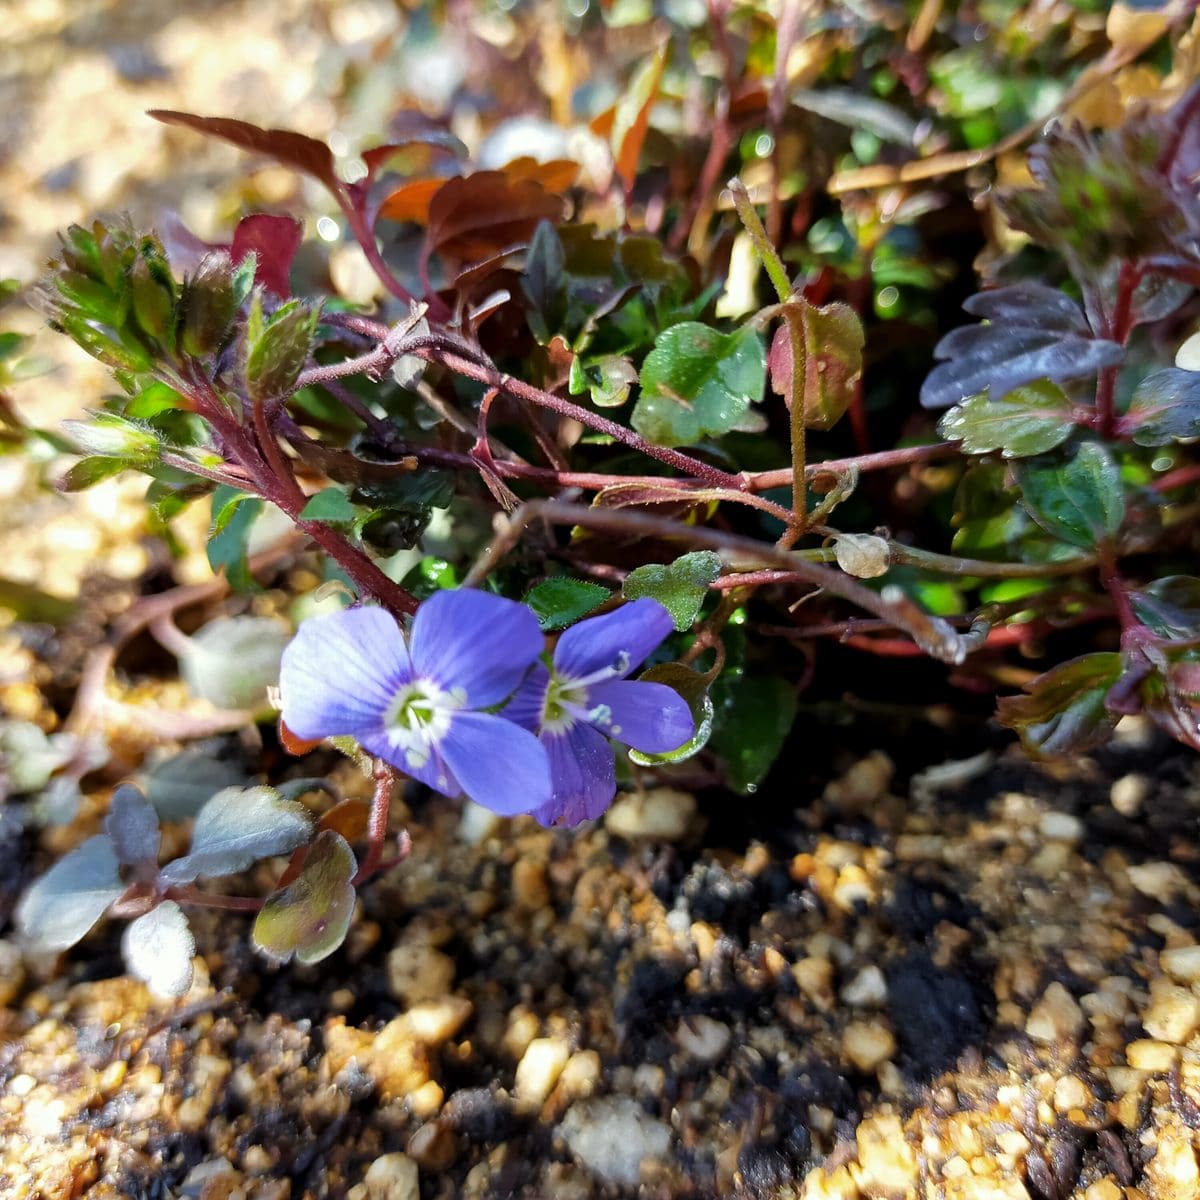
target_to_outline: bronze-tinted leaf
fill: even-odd
[[[485,171],[447,181],[430,201],[426,250],[459,261],[474,261],[530,239],[541,220],[560,221],[563,215],[563,203],[558,197],[548,194],[538,181],[530,179],[512,181],[502,171]]]
[[[266,129],[237,119],[218,117],[207,117],[170,110],[152,109],[148,115],[161,122],[191,129],[196,132],[228,142],[248,152],[259,154],[318,179],[334,192],[343,186],[336,173],[334,157],[326,143],[292,131],[277,129]]]
[[[266,900],[255,922],[252,938],[257,948],[274,960],[285,961],[294,956],[298,962],[306,965],[320,961],[339,947],[344,939],[353,914],[355,890],[351,882],[357,870],[357,862],[349,845],[339,833],[326,829],[312,843],[299,874],[288,885],[273,892]]]

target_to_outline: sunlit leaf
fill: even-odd
[[[126,928],[122,937],[122,955],[130,973],[147,984],[152,992],[162,997],[173,998],[184,995],[192,985],[195,944],[185,913],[174,901],[167,900],[133,921]]]
[[[692,445],[708,436],[718,436],[742,428],[758,428],[757,414],[751,414],[751,405],[761,399],[766,376],[763,340],[749,326],[725,335],[696,322],[682,322],[662,332],[642,365],[641,392],[632,417],[633,427],[650,441],[663,446]]]
[[[309,849],[300,872],[292,882],[269,896],[255,922],[252,935],[255,946],[271,959],[284,962],[294,956],[299,963],[309,964],[322,960],[339,947],[344,939],[353,914],[356,893],[350,882],[358,869],[355,857],[344,837],[331,830],[320,832]]]
[[[613,111],[609,140],[613,155],[616,173],[627,187],[631,187],[636,177],[639,160],[648,129],[651,109],[656,98],[668,57],[668,44],[664,42],[654,53],[639,66],[626,85]]]
[[[16,920],[22,936],[42,950],[62,950],[78,942],[125,891],[125,884],[120,880],[118,859],[109,837],[99,835],[91,838],[57,862],[25,892],[16,908]]]
[[[458,261],[477,261],[515,244],[529,241],[541,220],[559,221],[563,214],[563,202],[547,192],[533,179],[512,181],[500,171],[483,171],[446,181],[433,197],[429,205],[427,240],[427,250]]]
[[[1017,388],[1000,399],[992,400],[986,394],[973,397],[950,409],[939,421],[938,430],[944,438],[962,441],[963,451],[973,454],[983,454],[1000,450],[1006,458],[1026,457],[1050,451],[1066,440],[1076,427],[1070,401],[1060,387],[1046,379]]]
[[[260,859],[290,852],[310,838],[312,825],[308,812],[298,803],[286,800],[272,787],[258,786],[247,788],[228,788],[214,795],[197,814],[190,853],[168,864],[161,871],[162,879],[173,884],[188,884],[197,878],[234,874]]]
[[[609,598],[610,593],[607,588],[593,582],[561,576],[546,579],[536,585],[526,594],[524,601],[535,613],[543,630],[553,631],[565,628],[592,611]]]
[[[166,124],[181,126],[202,134],[228,142],[246,151],[262,155],[286,166],[315,177],[332,190],[336,190],[341,186],[335,168],[334,155],[323,142],[288,130],[262,128],[240,120],[220,117],[205,117],[171,110],[153,109],[147,114]]]
[[[709,551],[697,551],[684,554],[670,564],[649,564],[636,568],[627,575],[621,592],[627,601],[647,597],[655,599],[667,609],[679,631],[690,629],[698,616],[709,588],[721,572],[721,559],[716,553]]]

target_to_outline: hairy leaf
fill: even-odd
[[[228,788],[213,796],[197,815],[189,854],[168,864],[161,872],[162,878],[172,884],[188,884],[197,878],[234,874],[260,859],[290,852],[308,840],[312,827],[309,815],[300,804],[283,799],[275,789],[263,785],[247,788]]]
[[[1024,506],[1036,522],[1051,534],[1075,545],[1089,548],[1118,532],[1124,517],[1125,503],[1118,467],[1105,447],[1097,442],[1085,442],[1079,446],[1071,458],[1062,463],[1047,463],[1042,460],[1027,460],[1018,465],[1017,474]]]
[[[245,615],[214,619],[189,639],[189,650],[180,660],[181,675],[191,693],[218,708],[259,712],[266,706],[268,689],[278,683],[281,655],[291,637],[290,631],[276,620]]]
[[[828,430],[839,420],[853,400],[861,378],[864,334],[860,318],[849,305],[838,303],[818,308],[798,296],[784,307],[785,322],[777,329],[772,341],[769,358],[772,389],[783,396],[789,409],[793,407],[794,352],[792,323],[799,323],[805,351],[804,378],[804,424],[811,429]]]
[[[314,840],[295,879],[268,897],[255,922],[252,935],[255,946],[274,961],[286,961],[294,955],[297,961],[306,965],[320,961],[337,949],[344,939],[353,915],[355,892],[351,882],[357,870],[355,855],[344,838],[333,830],[323,830]]]
[[[649,564],[636,568],[628,574],[623,584],[622,593],[626,601],[648,596],[658,601],[670,612],[677,630],[684,631],[691,628],[699,613],[709,588],[720,574],[721,562],[720,556],[711,551],[697,551],[684,554],[669,565]]]
[[[122,785],[116,789],[112,797],[109,813],[105,821],[105,830],[112,843],[118,860],[123,865],[157,864],[161,840],[157,813],[152,805],[137,788],[130,785]]]
[[[1126,414],[1121,421],[1121,431],[1129,433],[1135,443],[1142,446],[1160,446],[1177,439],[1200,437],[1200,372],[1169,367],[1150,372],[1137,386]]]
[[[246,329],[246,349],[245,372],[247,389],[252,400],[263,401],[285,396],[290,393],[308,358],[319,317],[319,309],[311,308],[299,301],[288,301],[266,319],[261,318],[261,300],[257,293]]]
[[[113,845],[108,837],[97,834],[57,862],[25,892],[17,906],[16,921],[23,936],[43,951],[62,950],[78,942],[126,890],[119,876],[119,865]]]
[[[939,421],[938,430],[944,438],[962,441],[962,450],[972,454],[983,454],[1001,450],[1005,458],[1020,458],[1048,452],[1067,439],[1075,427],[1070,401],[1060,387],[1046,379],[1017,388],[994,402],[986,395],[975,396],[950,409]]]
[[[193,817],[206,802],[220,790],[245,784],[246,772],[235,763],[219,757],[217,743],[196,743],[143,771],[140,777],[146,796],[163,821],[178,821]]]
[[[207,557],[214,572],[224,569],[228,582],[235,591],[251,591],[255,586],[247,561],[248,546],[252,525],[264,509],[264,502],[223,484],[217,488],[212,499],[213,518],[207,545]]]
[[[593,582],[561,576],[546,579],[534,586],[525,596],[524,601],[536,614],[543,630],[553,631],[565,628],[589,613],[609,598],[610,593],[607,588]]]
[[[764,345],[758,334],[749,327],[724,335],[700,323],[682,322],[662,332],[642,365],[641,392],[631,420],[635,429],[653,443],[665,446],[691,445],[709,436],[719,436],[737,429],[755,427],[759,424],[751,415],[750,406],[761,398],[765,379]]]
[[[184,995],[192,985],[195,944],[185,913],[176,902],[167,900],[129,924],[122,937],[122,955],[130,973],[145,983],[158,996],[173,998]]]
[[[1107,740],[1119,717],[1105,707],[1105,696],[1122,673],[1122,659],[1120,653],[1104,652],[1085,655],[1062,664],[1041,675],[1025,686],[1029,695],[1001,698],[998,705],[998,718],[1002,724],[1017,731],[1027,752],[1038,758],[1081,752]]]

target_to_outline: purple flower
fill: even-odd
[[[580,622],[562,634],[555,649],[552,668],[538,664],[503,713],[515,722],[537,732],[549,755],[553,794],[549,802],[529,809],[540,823],[570,825],[600,816],[612,801],[616,788],[612,739],[646,753],[662,753],[676,749],[694,737],[694,721],[687,704],[672,688],[659,683],[630,681],[626,678],[673,630],[672,617],[658,601],[643,597],[614,611]]]
[[[534,613],[523,605],[482,591],[439,591],[419,606],[407,646],[396,620],[380,607],[355,608],[306,620],[282,656],[280,683],[282,721],[302,740],[348,735],[369,751],[446,796],[464,794],[500,815],[523,814],[550,802],[548,754],[533,735],[506,718],[484,711],[505,701],[520,684],[545,645]]]

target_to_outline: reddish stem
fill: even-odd
[[[356,886],[368,879],[379,870],[388,833],[390,805],[396,780],[396,772],[390,765],[380,760],[376,760],[374,771],[375,788],[371,804],[368,828],[368,849],[351,884]]]

